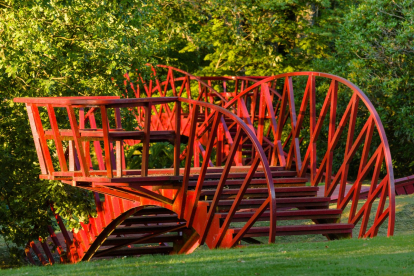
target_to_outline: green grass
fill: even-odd
[[[23,267],[16,269],[3,270],[1,275],[277,275],[368,275],[412,275],[414,271],[414,234],[396,236],[391,238],[381,237],[363,240],[354,239],[313,243],[296,243],[253,246],[246,248],[238,248],[227,250],[199,250],[189,255],[161,256],[148,256],[137,258],[123,258],[86,262],[73,265],[57,265],[46,267]]]
[[[57,265],[45,267],[39,267],[27,266],[13,269],[1,270],[0,275],[164,275],[274,275],[278,274],[287,275],[414,275],[414,233],[413,229],[414,221],[414,195],[396,197],[396,218],[395,237],[386,238],[386,225],[380,230],[379,237],[371,239],[352,239],[332,241],[328,241],[321,235],[278,237],[277,244],[254,246],[224,250],[208,250],[204,247],[200,247],[193,254],[187,255],[161,256],[151,256],[120,258],[87,262],[71,265]],[[346,208],[342,219],[344,223],[347,219],[348,210]],[[353,236],[357,237],[359,227],[355,228]],[[372,209],[376,211],[376,202]]]

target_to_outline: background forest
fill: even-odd
[[[272,75],[287,72],[310,70],[336,74],[357,84],[368,96],[380,115],[389,139],[396,178],[414,174],[414,80],[414,0],[393,1],[389,0],[344,1],[324,0],[205,0],[154,0],[150,1],[132,0],[102,1],[82,0],[2,0],[0,6],[0,235],[8,242],[11,254],[21,256],[21,248],[29,241],[43,235],[50,220],[49,202],[54,202],[57,210],[70,226],[75,226],[93,210],[93,200],[87,193],[56,182],[39,181],[39,169],[24,105],[16,105],[11,101],[15,97],[33,96],[113,95],[122,93],[110,79],[122,80],[124,72],[134,69],[142,70],[147,63],[172,65],[196,75]]]

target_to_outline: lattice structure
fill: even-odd
[[[375,236],[381,224],[388,218],[388,236],[393,234],[395,215],[394,182],[388,143],[377,113],[367,98],[356,86],[341,78],[327,74],[308,72],[285,74],[272,77],[196,77],[172,67],[159,66],[167,71],[165,81],[153,80],[145,84],[141,79],[141,88],[126,75],[125,88],[134,91],[135,98],[122,99],[114,97],[26,98],[14,99],[26,103],[43,179],[59,180],[66,184],[95,192],[98,215],[72,235],[59,222],[67,246],[64,250],[50,228],[51,237],[63,261],[75,262],[95,257],[160,253],[167,254],[192,252],[199,244],[207,244],[210,248],[235,246],[241,242],[254,243],[264,242],[258,237],[266,236],[268,242],[275,242],[275,237],[282,235],[321,234],[330,239],[349,237],[355,224],[361,219],[360,237]],[[171,168],[157,169],[149,168],[150,149],[161,141],[174,147]],[[141,161],[140,168],[131,168],[124,151],[139,145]],[[27,246],[27,256],[32,249],[43,263],[48,263],[34,242]],[[309,219],[311,224],[281,225],[280,221]],[[339,223],[342,212],[349,205],[350,210],[349,223]],[[57,121],[55,112],[68,114],[69,124]],[[373,201],[380,198],[376,212],[369,221]],[[40,243],[49,261],[53,263],[47,244]],[[337,99],[349,101],[346,110],[340,110]],[[42,121],[38,108],[44,108],[50,117]],[[337,202],[336,208],[328,208],[331,201]],[[358,205],[363,192],[367,200]],[[363,182],[366,177],[372,178],[369,184]],[[323,180],[325,184],[323,189],[318,188]]]

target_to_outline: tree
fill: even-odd
[[[414,151],[413,139],[414,135],[414,92],[413,88],[414,62],[414,50],[412,44],[414,37],[414,1],[385,1],[369,0],[349,9],[345,14],[344,19],[337,29],[337,36],[333,49],[334,53],[330,58],[318,60],[314,64],[314,70],[329,72],[343,77],[359,85],[373,103],[379,114],[384,125],[390,145],[396,177],[406,176],[414,173],[414,162],[412,158]]]
[[[189,1],[170,0],[162,2],[159,16],[154,18],[154,26],[159,30],[161,43],[167,48],[168,54],[159,57],[160,63],[168,63],[197,74],[204,75],[268,75],[303,70],[313,58],[326,56],[325,51],[327,44],[326,34],[318,29],[314,28],[320,18],[315,16],[315,10],[330,7],[330,1],[309,1],[291,0],[287,1],[275,0],[253,0],[231,1],[220,0],[198,1]]]
[[[0,2],[0,85],[1,89],[0,122],[0,165],[2,169],[0,173],[0,234],[7,240],[19,246],[46,233],[46,225],[50,223],[49,203],[53,202],[61,216],[66,219],[69,226],[74,226],[94,209],[90,194],[55,182],[39,181],[38,174],[40,173],[24,105],[12,103],[13,97],[27,97],[120,94],[119,90],[114,85],[110,78],[119,78],[132,67],[139,69],[146,63],[151,61],[151,55],[157,47],[156,31],[147,23],[155,13],[156,7],[151,1],[126,0],[101,2],[77,0],[21,1],[10,0]]]

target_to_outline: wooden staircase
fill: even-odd
[[[95,258],[104,257],[126,256],[135,255],[158,254],[169,254],[178,253],[177,249],[181,248],[185,240],[188,240],[188,236],[195,233],[185,227],[185,221],[181,219],[172,211],[164,208],[150,206],[140,210],[125,220],[115,228],[111,234],[105,239],[99,249],[94,255]]]
[[[340,223],[342,210],[338,209],[330,209],[329,204],[330,198],[326,197],[318,197],[317,194],[319,187],[306,186],[307,179],[296,177],[296,172],[292,171],[286,171],[279,167],[271,167],[275,187],[277,211],[276,214],[278,222],[276,229],[276,236],[295,235],[321,234],[325,236],[329,239],[334,239],[351,237],[354,224]],[[246,190],[236,212],[232,218],[226,234],[233,238],[241,231],[240,222],[244,223],[251,219],[257,210],[268,197],[268,190],[265,186],[265,180],[262,172],[257,172],[251,182],[251,184]],[[226,183],[230,184],[222,191],[217,207],[214,219],[218,221],[218,225],[222,227],[237,195],[240,190],[240,186],[246,176],[245,173],[235,173],[230,175]],[[260,237],[267,237],[269,234],[269,226],[270,211],[264,211],[258,218],[254,226],[249,229],[247,233],[243,236],[242,241],[249,243],[261,243],[261,241],[253,238]],[[216,191],[214,187],[216,180],[217,174],[207,174],[205,178],[205,188],[201,191],[200,202],[204,202],[211,206]],[[283,225],[285,220],[297,221],[297,224]],[[206,242],[209,247],[214,247],[215,243],[207,241]],[[215,240],[213,236],[218,234],[210,233],[210,240]],[[308,219],[308,223],[303,221]]]

